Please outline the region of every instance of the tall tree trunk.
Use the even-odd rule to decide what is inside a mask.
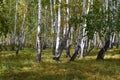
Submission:
[[[2,50],[2,42],[0,37],[0,53]]]
[[[83,56],[84,49],[85,41],[84,43],[85,37],[84,39],[85,33],[85,27],[84,29],[85,25],[84,27],[85,23],[80,23],[80,25],[78,37],[77,42],[74,53],[71,58],[70,61],[75,61],[73,60],[77,57],[79,49],[81,49],[80,57],[82,58]],[[83,0],[83,4],[82,15],[84,16],[86,12],[86,0]]]
[[[105,52],[106,52],[110,45],[110,33],[109,35],[109,39],[108,37],[107,40],[105,36],[105,42],[103,48],[102,47],[98,54],[96,59],[99,60],[100,59],[104,59]],[[108,0],[105,0],[104,6],[105,10],[106,11],[104,12],[108,12],[108,4],[109,6]],[[106,21],[107,23],[108,19],[109,14],[107,13],[105,15],[106,20],[105,18],[105,23]],[[109,25],[106,29],[107,31],[110,30],[109,27]],[[108,28],[108,29],[107,30],[107,28]]]
[[[54,30],[53,21],[53,11],[52,4],[52,0],[50,0],[50,4],[51,16],[51,30],[52,34],[54,34]]]
[[[41,61],[41,49],[42,51],[41,44],[42,46],[41,41],[41,33],[40,35],[41,31],[41,21],[42,13],[42,9],[41,0],[38,0],[38,21],[37,34],[37,43],[38,51],[36,59],[37,61]]]
[[[19,37],[18,41],[19,39],[17,47],[16,54],[17,56],[19,54],[19,50],[22,50],[24,46],[25,41],[24,43],[25,40],[24,29],[25,29],[24,25],[25,27],[25,22],[28,8],[28,5],[29,1],[27,0],[27,2],[24,14],[23,19],[22,25],[22,29],[20,33]]]
[[[46,4],[45,9],[44,22],[44,38],[43,45],[43,49],[46,49],[47,45],[46,43],[47,37],[46,39],[47,27],[47,18],[46,17],[47,5]]]
[[[24,36],[25,25],[26,17],[28,9],[28,6],[29,0],[27,0],[27,2],[24,14],[23,19],[22,25],[22,29],[20,33],[20,49],[23,49],[24,44],[24,40],[25,34]]]
[[[51,35],[54,35],[54,31],[53,20],[53,12],[52,3],[53,5],[52,0],[50,0],[50,10],[51,14],[50,12],[51,16]],[[54,36],[52,36],[52,50],[54,47]]]
[[[78,54],[78,52],[80,48],[81,36],[81,27],[77,30],[80,30],[78,32],[78,36],[75,46],[75,50],[70,60],[70,61],[74,61]]]
[[[80,48],[79,44],[77,45],[76,45],[74,54],[72,56],[70,60],[70,61],[74,61],[76,57],[78,54],[78,52]]]
[[[93,42],[94,48],[97,48],[97,33],[96,32],[94,33]]]
[[[86,27],[85,29],[86,25],[86,19],[84,17],[84,20],[81,26],[80,24],[81,29],[82,28],[81,40],[80,47],[81,49],[80,58],[83,58],[84,51],[85,41],[86,40],[85,37],[85,31]],[[86,0],[83,0],[83,5],[82,14],[83,16],[86,15]]]
[[[120,40],[120,31],[118,34],[118,38],[116,44],[116,48],[119,48]]]
[[[110,40],[107,40],[105,43],[104,47],[100,50],[98,54],[97,59],[104,59],[105,53],[109,47],[110,43]]]
[[[3,42],[3,46],[6,52],[8,50],[6,45],[7,43],[6,39],[7,39],[4,35]]]
[[[54,14],[53,19],[53,29],[55,29],[51,32],[55,32],[54,33],[52,39],[53,39],[52,44],[52,54],[55,56],[56,43],[56,39],[55,41],[56,37],[55,39],[56,36],[54,35],[57,31],[56,28],[57,30],[57,20],[56,9],[56,5],[55,7],[56,3],[56,0],[54,0],[53,4],[54,2],[54,8],[53,6],[54,10],[54,12],[53,16]],[[52,18],[51,21],[52,23]],[[51,9],[51,11],[52,11],[52,10]]]
[[[71,57],[70,52],[71,47],[70,38],[70,33],[66,32],[68,33],[68,37],[67,41],[66,45],[67,43],[66,48],[66,57]],[[66,21],[67,21],[66,25],[67,29],[67,32],[70,26],[68,22],[69,22],[69,10],[68,6],[66,11],[67,13]],[[66,0],[66,4],[69,4],[69,0]],[[71,31],[71,30],[70,29],[70,31]]]
[[[56,44],[55,57],[59,57],[60,55],[59,47],[60,45],[60,37],[61,25],[61,8],[60,10],[61,4],[61,0],[59,0],[58,11],[58,20],[57,33],[56,40]],[[54,60],[58,60],[59,59],[53,58]]]
[[[18,14],[17,16],[18,12],[18,0],[16,0],[16,6],[15,19],[15,23],[14,28],[14,32],[12,40],[12,50],[15,50],[15,44],[16,34],[16,30],[17,22],[17,18]]]
[[[91,48],[91,42],[90,38],[87,42],[87,44],[86,49],[87,47],[86,51],[89,55],[90,51],[94,48]]]
[[[69,37],[68,36],[70,32],[71,28],[70,26],[67,32],[63,38],[62,39],[58,49],[59,52],[58,55],[53,58],[54,60],[58,61],[61,56],[61,55],[67,44],[67,41]]]

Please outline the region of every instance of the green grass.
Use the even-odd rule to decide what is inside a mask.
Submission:
[[[118,49],[112,49],[108,51],[107,52],[105,56],[105,60],[96,60],[96,55],[97,57],[98,50],[94,50],[90,53],[92,54],[87,55],[82,59],[77,58],[75,61],[71,62],[69,62],[69,58],[65,58],[65,53],[62,54],[62,56],[58,62],[52,60],[52,56],[53,57],[50,49],[44,50],[42,53],[42,61],[40,62],[36,62],[36,56],[37,50],[34,50],[26,48],[25,50],[20,51],[19,56],[16,56],[14,51],[4,51],[0,52],[0,80],[120,80],[120,50]],[[73,50],[70,51],[73,53]]]

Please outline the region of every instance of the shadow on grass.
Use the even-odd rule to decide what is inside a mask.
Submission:
[[[57,74],[59,73],[55,74],[51,73],[45,74],[44,72],[40,72],[28,71],[30,72],[25,72],[13,73],[2,76],[1,79],[6,80],[87,80],[87,77],[84,75],[80,73],[76,73],[78,74],[74,73],[76,74],[72,73],[73,72],[67,73],[61,73]]]
[[[0,79],[3,80],[89,80],[87,79],[91,80],[98,79],[96,80],[107,79],[111,80],[114,79],[115,79],[117,80],[119,77],[120,68],[119,70],[120,65],[119,63],[120,59],[106,59],[104,60],[97,61],[95,60],[77,60],[73,62],[63,62],[65,63],[59,62],[43,62],[37,63],[33,61],[32,63],[26,63],[26,66],[25,64],[21,62],[21,64],[19,61],[19,66],[17,62],[7,63],[6,65],[10,66],[9,67],[5,72],[0,75]]]

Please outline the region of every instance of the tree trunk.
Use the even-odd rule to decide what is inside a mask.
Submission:
[[[45,10],[44,21],[44,38],[43,45],[43,49],[46,49],[47,46],[46,41],[47,37],[46,39],[47,27],[47,21],[46,14],[47,6],[45,6]]]
[[[77,57],[79,49],[80,49],[80,44],[81,38],[81,34],[80,30],[81,32],[81,27],[80,27],[79,31],[78,34],[79,32],[78,36],[77,41],[75,45],[76,45],[74,53],[71,58],[70,61],[75,61],[73,60]]]
[[[58,20],[57,33],[56,40],[56,44],[55,57],[52,59],[57,60],[59,60],[56,58],[59,58],[60,54],[59,45],[60,47],[60,37],[61,25],[61,8],[60,10],[61,4],[61,0],[59,0],[58,13]]]
[[[76,57],[78,53],[79,49],[81,49],[81,53],[80,56],[82,59],[83,55],[84,47],[85,43],[84,42],[85,38],[84,40],[85,32],[85,25],[84,27],[85,23],[80,23],[80,25],[78,37],[76,46],[75,51],[70,60],[70,61],[74,61],[74,60]],[[86,0],[83,0],[83,4],[82,13],[83,17],[86,13]],[[84,20],[85,20],[85,19],[84,18]]]
[[[7,43],[6,38],[4,38],[4,41],[3,46],[6,52],[8,50],[6,45]]]
[[[74,61],[78,54],[78,52],[80,48],[80,46],[78,45],[76,45],[75,51],[73,55],[70,60],[70,61]]]
[[[12,50],[15,50],[15,44],[16,34],[16,30],[17,22],[17,18],[18,14],[17,16],[18,12],[18,0],[16,0],[16,6],[15,19],[15,23],[14,28],[14,32],[12,40]]]
[[[2,50],[2,42],[0,38],[0,53]]]
[[[22,25],[22,29],[20,33],[20,49],[23,49],[24,43],[24,35],[25,37],[24,33],[25,27],[25,22],[28,9],[28,6],[29,0],[27,0],[27,2],[24,14],[23,19]]]
[[[61,56],[61,55],[67,44],[68,36],[70,32],[71,28],[72,27],[69,27],[68,32],[64,37],[61,42],[59,46],[58,51],[59,52],[53,59],[57,61],[58,61]]]
[[[97,33],[95,31],[93,39],[94,48],[97,48]]]
[[[84,37],[81,41],[80,48],[81,49],[80,58],[83,58],[84,50],[84,48],[85,44],[83,40],[84,40]]]
[[[83,21],[80,25],[82,31],[80,32],[82,32],[81,37],[80,49],[81,48],[80,58],[83,58],[84,51],[85,41],[86,40],[85,37],[85,31],[86,27],[85,29],[86,25],[86,21],[84,17],[84,23]],[[82,15],[84,16],[86,13],[86,0],[83,0],[83,4]]]
[[[66,57],[70,57],[71,59],[70,50],[72,45],[68,45],[70,46],[67,46],[66,53]]]
[[[20,43],[18,43],[16,51],[16,56],[18,56],[20,48]],[[19,42],[20,42],[20,41],[19,40]]]
[[[53,22],[54,30],[54,34],[58,33],[57,32],[57,19],[56,8],[55,4],[56,6],[56,0],[54,0],[53,4],[54,2],[54,8],[53,6],[54,10],[54,12],[53,16],[54,14],[53,18]],[[52,48],[52,53],[55,57],[56,44],[56,40],[54,39],[56,39],[56,35],[53,35]]]
[[[70,25],[69,25],[68,21],[69,23],[69,16],[70,14],[69,13],[70,11],[68,6],[66,10],[67,14],[66,21],[67,21],[66,26],[68,32],[69,31],[69,34],[67,31],[68,34],[68,37],[66,45],[66,57],[71,57],[70,53],[71,45],[70,40],[70,36],[71,28],[70,31],[69,30],[68,30]],[[66,4],[69,4],[69,0],[66,0]]]
[[[54,25],[55,20],[53,19],[53,9],[52,4],[53,6],[52,0],[50,0],[50,6],[51,18],[51,34],[53,35],[52,38],[52,51],[54,56],[55,54],[55,35],[54,37],[55,30],[54,32],[55,28],[54,30],[55,24]],[[56,0],[54,0],[54,6],[55,6]],[[56,15],[56,13],[54,13],[55,17]],[[55,11],[55,7],[54,8]]]
[[[97,58],[97,60],[102,59],[104,59],[105,53],[109,47],[110,43],[110,40],[107,40],[104,46],[99,52]]]
[[[41,45],[41,33],[40,35],[41,31],[41,16],[42,18],[41,14],[42,16],[42,11],[41,0],[38,0],[38,21],[37,34],[37,45],[38,51],[36,59],[37,61],[41,61],[41,54],[42,50]]]
[[[116,48],[119,48],[120,40],[120,31],[118,34],[118,39],[116,43]]]
[[[91,40],[88,39],[86,45],[86,51],[89,55],[90,51],[90,50],[91,46],[90,48],[91,44]]]

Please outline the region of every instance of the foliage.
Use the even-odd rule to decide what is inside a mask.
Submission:
[[[10,19],[6,16],[8,16],[7,12],[8,12],[7,6],[8,7],[6,4],[6,2],[2,1],[0,3],[0,36],[3,35],[5,35],[6,36],[9,31],[9,25],[8,21],[10,21],[7,19]]]

